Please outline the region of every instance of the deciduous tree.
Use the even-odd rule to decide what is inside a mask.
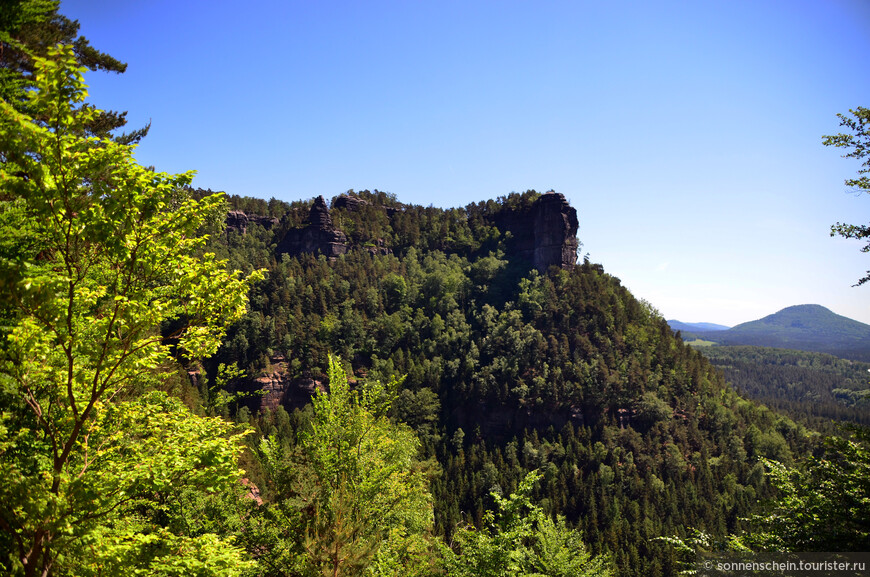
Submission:
[[[296,574],[332,576],[371,575],[424,575],[431,548],[426,538],[433,522],[431,497],[428,491],[425,470],[416,460],[419,442],[408,426],[392,423],[387,416],[398,383],[367,382],[352,389],[338,358],[329,357],[329,392],[318,391],[313,400],[313,415],[310,427],[301,434],[300,452],[289,456],[274,439],[265,439],[261,448],[265,463],[276,486],[276,499],[259,528],[265,537],[271,525],[269,574]],[[280,535],[281,523],[287,529]]]
[[[870,192],[870,135],[870,108],[859,107],[854,110],[850,110],[850,115],[838,114],[840,125],[848,128],[850,132],[824,136],[823,145],[847,149],[849,151],[843,157],[863,160],[861,167],[858,171],[858,177],[844,180],[846,185],[857,192]],[[870,226],[838,223],[832,226],[831,235],[864,240],[870,238]],[[870,270],[867,274],[859,280],[857,285],[861,285],[870,280]],[[862,249],[862,252],[870,252],[870,239]]]
[[[870,545],[870,429],[851,425],[852,438],[827,437],[825,454],[819,457],[811,457],[798,468],[789,468],[777,462],[767,461],[768,477],[779,490],[780,496],[765,515],[757,515],[754,519],[757,529],[746,541],[763,548],[784,551],[866,551]]]
[[[455,543],[458,547],[460,555],[448,554],[446,561],[450,574],[459,577],[506,577],[510,576],[553,577],[607,576],[612,574],[605,557],[594,557],[587,551],[579,533],[567,527],[564,518],[553,519],[545,515],[542,509],[531,502],[530,495],[535,483],[542,477],[539,473],[531,472],[521,482],[517,492],[506,498],[493,492],[498,511],[487,511],[484,519],[486,527],[480,530],[469,527],[460,529],[455,536]]]
[[[80,66],[71,46],[50,49],[48,59],[36,58],[36,80],[27,105],[38,121],[4,100],[0,105],[0,228],[0,458],[0,562],[8,573],[29,575],[98,574],[233,574],[242,565],[240,551],[211,534],[192,534],[173,529],[164,514],[170,494],[188,486],[205,492],[238,481],[238,439],[222,421],[196,417],[178,402],[155,390],[162,378],[159,369],[171,361],[171,353],[193,357],[214,353],[227,324],[245,313],[248,282],[208,254],[200,255],[205,238],[197,231],[224,209],[217,196],[195,201],[182,192],[193,173],[174,176],[145,169],[134,162],[131,148],[106,138],[84,137],[84,128],[100,114],[84,103],[87,94]]]

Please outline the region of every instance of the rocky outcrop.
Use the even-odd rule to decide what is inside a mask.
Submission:
[[[279,406],[283,406],[286,410],[291,411],[295,408],[301,408],[308,404],[317,390],[326,390],[321,381],[308,378],[289,378],[286,359],[282,356],[275,356],[270,361],[270,370],[249,382],[245,386],[247,392],[258,392],[258,394],[248,398],[252,400],[249,407],[252,411],[268,409],[274,412]]]
[[[249,224],[258,224],[269,230],[276,226],[279,221],[277,218],[259,215],[249,214],[242,211],[233,210],[228,212],[226,223],[227,230],[234,230],[244,235],[247,231]]]
[[[364,247],[370,254],[375,255],[387,255],[393,253],[392,249],[388,247],[384,239],[377,239],[371,244]]]
[[[560,193],[550,192],[540,196],[534,203],[523,208],[504,208],[491,217],[491,222],[504,233],[509,231],[508,257],[524,260],[539,271],[544,272],[551,266],[566,268],[576,264],[576,254],[579,244],[576,235],[578,228],[577,212]],[[347,253],[349,245],[346,235],[335,227],[325,200],[319,195],[312,205],[305,226],[289,229],[277,245],[276,251],[278,255],[285,254],[292,256],[308,253],[320,253],[331,259]],[[277,220],[232,210],[227,217],[228,228],[245,233],[249,222],[256,222],[270,229],[277,224]],[[333,200],[333,208],[349,212],[360,212],[372,206],[369,201],[351,194],[341,194]],[[377,239],[359,247],[373,254],[384,255],[393,252],[383,239]],[[390,217],[401,210],[394,207],[382,207]]]
[[[496,215],[495,224],[501,231],[510,231],[512,239],[510,254],[528,260],[539,272],[545,272],[551,265],[566,268],[576,264],[576,254],[579,244],[576,236],[578,225],[576,209],[572,208],[563,195],[555,192],[549,192],[538,198],[529,208],[522,210],[504,210]]]
[[[334,227],[327,205],[323,197],[319,196],[314,202],[311,208],[306,226],[302,228],[294,228],[289,230],[277,246],[277,255],[286,254],[293,256],[305,253],[318,253],[323,254],[328,258],[333,258],[346,253],[348,248],[347,239],[344,233]]]
[[[226,219],[226,225],[227,231],[233,230],[242,234],[246,234],[248,223],[248,218],[245,212],[232,210],[228,212]]]
[[[252,482],[247,478],[242,478],[241,483],[245,490],[246,490],[245,497],[255,502],[257,506],[263,506],[263,501],[261,493],[257,485]]]
[[[374,205],[370,202],[353,194],[347,193],[343,193],[333,199],[332,208],[337,209],[343,209],[352,212],[360,212],[365,206],[373,206],[379,210],[383,211],[390,217],[399,212],[402,212],[400,208],[394,206]]]
[[[343,209],[352,212],[357,212],[361,210],[363,206],[367,206],[371,203],[365,200],[355,196],[347,194],[341,194],[333,200],[333,203],[332,207],[336,209]]]
[[[540,271],[544,271],[551,266],[568,267],[576,264],[579,243],[576,235],[578,228],[577,210],[570,206],[563,194],[553,193],[548,193],[539,198],[533,208],[535,221],[534,226],[535,243],[534,247],[533,264]]]

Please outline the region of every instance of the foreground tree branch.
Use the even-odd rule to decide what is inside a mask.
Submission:
[[[194,416],[180,403],[155,390],[161,378],[157,370],[173,359],[159,329],[165,321],[182,320],[176,350],[192,358],[214,353],[227,325],[245,313],[248,284],[259,272],[244,280],[210,255],[198,256],[206,237],[198,232],[209,217],[225,208],[218,196],[169,204],[192,179],[192,172],[175,176],[147,170],[134,162],[131,147],[103,137],[87,136],[84,129],[101,113],[85,104],[86,87],[72,47],[60,46],[36,62],[35,90],[30,92],[26,115],[10,102],[0,103],[0,360],[0,513],[2,564],[7,573],[28,575],[123,574],[137,570],[159,575],[165,563],[182,568],[187,560],[205,566],[206,574],[233,574],[245,567],[240,550],[212,535],[182,535],[142,518],[155,494],[188,486],[212,490],[238,481],[239,437],[226,422]]]

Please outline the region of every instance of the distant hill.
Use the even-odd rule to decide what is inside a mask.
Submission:
[[[730,327],[713,323],[702,322],[700,323],[686,323],[676,320],[668,320],[667,322],[673,331],[680,331],[684,333],[690,333],[716,331],[728,330]]]
[[[723,345],[749,345],[828,353],[847,359],[870,361],[870,325],[865,324],[835,313],[821,305],[798,305],[783,309],[778,312],[758,320],[741,324],[724,331],[691,331],[691,336]]]

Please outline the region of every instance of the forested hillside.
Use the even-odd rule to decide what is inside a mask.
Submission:
[[[587,258],[579,259],[578,214],[561,193],[526,191],[450,209],[405,204],[389,193],[365,191],[290,203],[191,189],[192,172],[170,175],[137,164],[131,144],[144,137],[148,127],[123,135],[124,113],[100,111],[87,103],[86,69],[124,70],[124,64],[91,48],[55,1],[19,0],[0,9],[0,420],[0,571],[14,576],[456,576],[676,576],[698,549],[868,550],[870,433],[860,428],[825,441],[784,415],[739,396],[710,362],[675,335],[658,312]],[[780,390],[860,409],[867,405],[858,367],[812,356],[813,369],[852,379],[823,397],[824,383],[776,385]],[[737,366],[752,354],[745,351],[721,361]]]
[[[723,370],[726,380],[741,393],[779,411],[812,424],[813,428],[835,433],[835,423],[846,421],[870,426],[870,364],[842,359],[826,354],[762,347],[740,346],[709,346],[698,348],[714,365]]]
[[[760,319],[744,323],[726,330],[705,331],[697,329],[682,331],[687,341],[695,338],[712,341],[721,345],[771,347],[825,353],[847,359],[870,362],[870,325],[865,324],[834,313],[821,305],[796,305],[784,309]]]
[[[249,217],[245,231],[230,229],[210,246],[241,269],[266,268],[267,280],[252,288],[250,313],[230,329],[221,351],[204,366],[211,375],[219,364],[237,362],[249,376],[234,383],[234,391],[248,392],[270,379],[269,394],[244,399],[237,417],[254,425],[262,435],[277,434],[293,444],[295,426],[304,428],[305,411],[289,419],[286,411],[301,406],[306,393],[324,385],[329,352],[339,354],[359,380],[406,376],[391,413],[414,428],[422,442],[422,457],[438,462],[431,480],[437,533],[450,536],[465,522],[481,524],[485,511],[494,507],[490,492],[513,492],[530,469],[544,474],[534,494],[546,512],[562,514],[583,532],[594,553],[609,552],[620,575],[673,575],[673,551],[656,537],[685,534],[690,526],[721,536],[736,532],[759,501],[771,496],[759,457],[790,463],[808,450],[808,433],[789,419],[741,398],[727,387],[720,373],[700,354],[680,341],[652,305],[634,297],[613,277],[591,262],[537,272],[528,259],[516,258],[514,234],[498,229],[509,211],[530,210],[542,195],[532,191],[452,209],[403,205],[389,194],[365,191],[332,199],[331,221],[347,235],[347,253],[328,259],[322,254],[277,255],[276,248],[290,229],[304,227],[312,202],[288,204],[231,197],[232,209],[279,219],[266,228]],[[269,501],[270,479],[257,463],[258,439],[254,439],[248,468]]]

